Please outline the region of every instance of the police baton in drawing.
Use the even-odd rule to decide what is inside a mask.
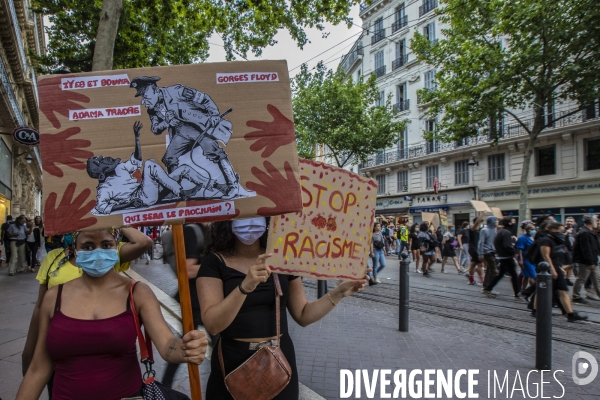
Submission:
[[[220,114],[217,106],[207,94],[180,84],[160,88],[155,84],[161,78],[141,76],[133,79],[130,86],[136,89],[135,97],[142,96],[142,104],[147,108],[151,124],[150,130],[157,136],[168,130],[166,152],[162,159],[165,169],[153,159],[143,160],[141,155],[140,132],[143,125],[138,121],[133,125],[135,148],[129,160],[100,156],[91,157],[87,162],[87,170],[90,177],[99,181],[97,188],[97,205],[91,214],[100,215],[109,215],[187,200],[229,200],[256,196],[256,192],[247,190],[239,184],[239,176],[234,170],[225,151],[220,144],[226,146],[232,134],[232,123],[224,118],[232,109]],[[138,169],[142,169],[141,181],[133,176]]]

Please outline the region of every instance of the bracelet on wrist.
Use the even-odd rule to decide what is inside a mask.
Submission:
[[[327,295],[329,299],[334,307],[338,305],[334,302],[329,293],[327,293]]]
[[[238,287],[240,291],[243,295],[248,295],[250,292],[245,291],[242,286],[242,283],[240,283]]]

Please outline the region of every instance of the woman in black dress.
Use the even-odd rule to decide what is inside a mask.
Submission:
[[[225,374],[229,374],[254,354],[259,343],[267,343],[276,340],[275,286],[272,274],[265,261],[272,254],[265,254],[267,234],[265,218],[253,218],[244,220],[217,222],[212,225],[212,242],[208,247],[209,254],[203,258],[198,274],[197,284],[202,320],[207,331],[212,335],[221,334],[215,348],[222,347]],[[280,346],[292,370],[291,382],[273,399],[296,400],[299,396],[298,375],[296,366],[294,346],[288,332],[286,308],[298,325],[305,326],[318,321],[330,312],[343,298],[363,289],[368,278],[358,281],[345,281],[320,299],[309,302],[306,297],[302,280],[293,275],[279,275],[283,295],[280,302],[280,323],[281,327]],[[206,400],[222,400],[233,399],[226,387],[217,354],[213,353],[211,361],[211,372],[207,383]]]

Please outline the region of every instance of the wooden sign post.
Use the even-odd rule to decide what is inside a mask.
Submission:
[[[172,226],[173,234],[173,239],[175,251],[180,304],[182,315],[182,322],[184,334],[196,328],[194,325],[191,303],[191,298],[187,273],[185,245],[184,240],[183,225],[180,224]],[[188,370],[191,394],[191,400],[202,400],[202,395],[200,382],[199,369],[197,364],[188,363]]]

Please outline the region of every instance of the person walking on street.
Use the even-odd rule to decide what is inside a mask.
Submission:
[[[557,222],[548,222],[542,225],[548,234],[539,238],[539,251],[541,256],[541,260],[547,262],[550,266],[550,271],[553,281],[553,291],[559,298],[562,309],[567,314],[568,322],[574,322],[587,320],[588,316],[581,316],[573,310],[564,271],[562,267],[567,259],[564,234],[565,226]],[[534,310],[531,315],[536,315],[535,309],[537,304],[534,304]]]
[[[499,281],[507,274],[511,277],[511,282],[513,289],[515,300],[521,300],[518,274],[516,270],[517,264],[515,260],[516,250],[512,238],[512,233],[511,228],[514,223],[513,217],[504,217],[500,224],[501,229],[497,233],[494,240],[494,247],[497,253],[500,266],[500,271],[489,285],[484,287],[482,293],[491,298],[497,297],[492,291]]]
[[[27,254],[27,272],[35,272],[35,269],[37,261],[36,256],[37,256],[37,252],[40,246],[39,229],[35,225],[33,220],[27,221],[26,227],[29,233],[26,238]]]
[[[600,246],[600,238],[595,231],[598,227],[598,216],[589,214],[583,217],[584,226],[579,231],[575,240],[573,250],[573,261],[579,265],[579,272],[576,280],[574,284],[572,298],[574,303],[585,304],[589,302],[581,297],[581,290],[587,280],[591,275],[592,286],[595,291],[596,296],[600,297],[600,272],[599,268]]]
[[[413,261],[415,262],[415,273],[422,273],[419,269],[420,253],[420,239],[418,238],[419,230],[420,230],[419,225],[415,223],[411,226],[408,237],[409,237],[409,248],[411,252],[413,257]]]
[[[443,234],[441,225],[436,228],[434,233],[436,241],[436,261],[439,263],[443,262],[442,261],[441,257],[442,257],[441,253],[442,253],[441,245],[443,240]]]
[[[400,247],[398,254],[400,254],[405,251],[409,253],[409,244],[408,246],[409,238],[409,231],[405,224],[402,224],[398,230],[398,231],[397,235],[399,239],[397,243],[399,243]]]
[[[5,250],[5,260],[8,266],[10,262],[11,257],[10,244],[10,239],[8,235],[8,230],[10,226],[14,223],[11,215],[6,216],[6,222],[3,223],[0,229],[1,233],[0,240],[3,242]]]
[[[494,242],[496,235],[496,230],[498,221],[496,216],[489,216],[486,220],[486,227],[481,230],[478,246],[478,254],[482,255],[486,266],[486,271],[483,285],[485,289],[490,286],[497,274],[495,254],[496,256],[496,250],[494,246]]]
[[[470,266],[469,247],[469,238],[470,234],[468,221],[464,221],[461,226],[461,228],[458,232],[457,236],[457,240],[459,245],[460,253],[459,260],[459,264],[461,268],[465,269]]]
[[[480,283],[483,284],[483,262],[478,251],[478,247],[480,235],[480,225],[485,213],[481,212],[479,216],[473,219],[472,224],[469,229],[469,239],[468,248],[470,260],[469,272],[468,277],[469,281],[469,285],[475,285],[474,274],[476,269],[478,274]]]
[[[371,245],[370,256],[372,260],[373,272],[373,283],[369,284],[377,284],[382,282],[377,278],[378,273],[384,269],[386,265],[386,261],[385,256],[387,255],[385,245],[385,238],[381,231],[381,224],[377,222],[374,224]]]
[[[454,224],[449,226],[449,231],[443,235],[442,246],[442,259],[441,272],[446,273],[444,269],[447,259],[451,258],[458,273],[459,274],[464,274],[465,271],[459,266],[458,260],[456,254],[456,248],[458,247],[458,243],[455,237],[455,228]]]
[[[420,226],[420,231],[418,234],[418,236],[422,261],[422,266],[421,270],[424,277],[430,277],[429,270],[432,264],[435,262],[436,254],[437,241],[433,233],[429,230],[429,226],[428,222],[423,222]]]
[[[527,299],[535,291],[536,273],[536,266],[528,260],[527,255],[529,248],[534,242],[533,238],[536,234],[536,230],[534,226],[526,221],[524,221],[525,225],[523,225],[523,234],[517,239],[516,247],[518,254],[519,265],[521,269],[521,273],[523,277],[521,283],[521,294]]]
[[[9,275],[14,276],[16,272],[23,272],[27,266],[26,253],[26,246],[25,246],[27,235],[31,234],[32,230],[32,227],[25,227],[25,216],[21,215],[16,220],[14,224],[11,224],[8,230],[8,234],[11,251],[11,257],[9,267]],[[17,269],[17,264],[21,267]]]

